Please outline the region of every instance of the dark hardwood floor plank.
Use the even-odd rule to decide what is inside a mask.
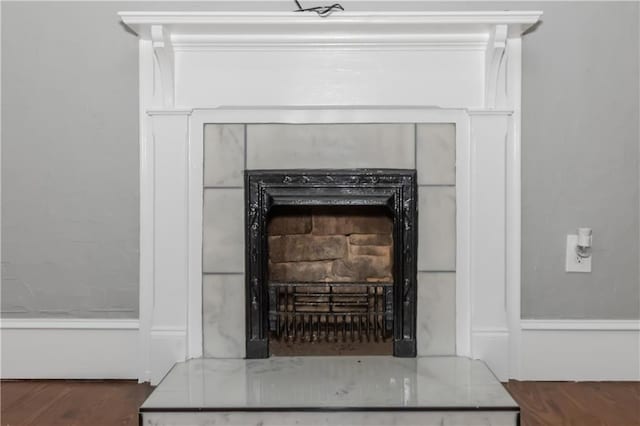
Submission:
[[[116,425],[128,425],[132,426],[138,424],[138,409],[153,389],[147,384],[141,384],[133,383],[124,391],[116,392],[110,400],[109,405],[111,406],[112,416],[114,420],[112,424]],[[99,410],[94,413],[99,415]]]
[[[620,424],[633,424],[634,420],[638,424],[640,424],[640,402],[636,402],[636,409],[625,410],[624,407],[632,401],[622,392],[620,387],[614,387],[610,384],[602,383],[593,383],[592,386],[583,387],[583,396],[581,400],[576,402],[583,402],[581,407],[583,411],[594,412],[596,413],[593,417],[599,421],[603,422],[616,412],[616,418]],[[580,393],[576,392],[579,384],[573,383],[566,387],[565,394],[570,397],[575,401],[579,398]]]
[[[147,384],[140,384],[130,381],[74,381],[53,380],[49,381],[3,381],[0,385],[2,392],[2,407],[0,415],[1,426],[83,426],[88,425],[105,426],[116,425],[137,426],[138,422],[137,409],[153,389]],[[32,387],[25,394],[24,387]],[[17,392],[23,396],[16,398]],[[5,401],[13,403],[5,405]]]
[[[69,384],[63,383],[47,383],[43,386],[36,387],[30,394],[28,398],[23,398],[12,406],[12,408],[5,410],[3,406],[0,414],[3,424],[12,425],[31,425],[34,419],[54,406],[72,390]],[[3,383],[3,393],[10,391],[11,385]]]
[[[35,392],[38,388],[46,385],[46,382],[28,381],[4,381],[0,383],[0,410],[8,409],[20,401],[25,398],[29,398],[32,392]],[[3,386],[6,382],[7,384],[6,392],[4,391]]]
[[[522,426],[545,426],[549,425],[568,426],[640,426],[640,382],[527,382],[511,381],[505,386],[521,406],[522,414]]]
[[[113,397],[112,394],[123,391],[122,387],[118,392],[113,385],[111,387],[94,383],[83,383],[73,387],[71,391],[54,406],[33,420],[33,425],[44,424],[49,420],[52,426],[59,426],[66,425],[71,426],[94,423],[97,421],[104,422],[101,424],[112,424],[112,411],[108,404]]]

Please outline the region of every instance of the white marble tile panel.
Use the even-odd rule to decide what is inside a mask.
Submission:
[[[413,124],[342,124],[302,125],[266,124],[266,125],[247,125],[247,169],[325,168],[415,168],[415,129]]]
[[[204,356],[216,358],[244,358],[245,351],[244,279],[244,275],[225,274],[221,275],[203,275],[203,326]]]
[[[244,125],[240,124],[207,124],[204,129],[204,186],[242,186],[245,156],[244,129]]]
[[[204,190],[203,227],[203,273],[235,272],[244,273],[244,193],[242,189],[233,189],[218,188]]]
[[[456,143],[455,134],[455,124],[447,123],[435,123],[431,124],[417,124],[416,141],[418,185],[455,185],[455,172],[456,154],[455,147]]]
[[[436,272],[420,272],[418,276],[417,348],[418,356],[439,355],[455,355],[456,327],[455,272],[440,273]]]
[[[419,187],[418,194],[419,200],[418,271],[455,271],[456,253],[456,214],[455,187],[443,186]]]

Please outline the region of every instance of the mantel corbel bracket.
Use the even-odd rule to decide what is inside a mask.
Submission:
[[[505,75],[505,57],[508,33],[508,25],[504,24],[498,24],[493,27],[487,45],[485,53],[485,107],[493,109],[502,106],[497,104],[500,99],[506,99]]]
[[[171,108],[174,106],[175,82],[174,75],[174,53],[170,35],[166,28],[162,25],[151,25],[150,30],[151,44],[154,54],[155,63],[154,88],[154,103],[156,107]]]

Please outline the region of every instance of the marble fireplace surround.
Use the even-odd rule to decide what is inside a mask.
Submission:
[[[140,36],[140,121],[141,125],[140,228],[140,379],[157,383],[176,361],[203,356],[202,273],[203,145],[205,124],[261,124],[453,123],[456,130],[456,270],[455,354],[485,360],[500,379],[518,376],[520,324],[520,124],[521,34],[538,20],[542,12],[345,12],[323,19],[308,14],[245,12],[122,12],[121,20]]]

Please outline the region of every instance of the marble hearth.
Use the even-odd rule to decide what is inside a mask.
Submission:
[[[248,360],[199,359],[176,364],[141,408],[141,421],[143,425],[164,426],[187,425],[194,426],[217,425],[310,426],[389,425],[424,426],[517,426],[519,419],[519,407],[493,375],[483,362],[458,357],[393,358],[389,357],[320,357],[277,358]]]

